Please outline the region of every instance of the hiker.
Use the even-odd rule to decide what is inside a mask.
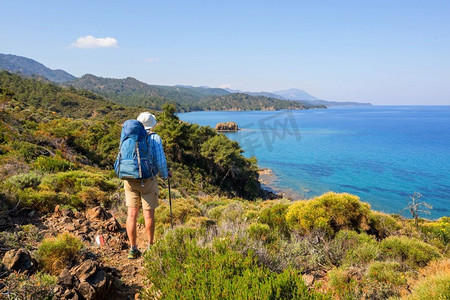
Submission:
[[[158,184],[156,176],[158,174],[165,179],[172,175],[168,170],[160,136],[150,130],[157,124],[154,114],[147,112],[143,112],[138,116],[137,120],[142,123],[147,134],[146,138],[151,161],[150,165],[152,169],[150,175],[151,177],[147,179],[124,179],[124,185],[127,210],[127,216],[126,227],[127,233],[130,243],[129,259],[137,259],[141,254],[137,247],[136,234],[136,225],[140,207],[142,205],[146,232],[148,239],[148,250],[154,242],[154,235],[155,225],[154,216],[155,210],[158,205]]]

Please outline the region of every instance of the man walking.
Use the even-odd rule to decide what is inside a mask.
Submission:
[[[124,179],[125,196],[127,209],[127,215],[126,228],[131,248],[128,257],[130,259],[137,259],[141,254],[137,247],[136,234],[136,226],[137,218],[142,204],[146,233],[148,237],[148,248],[150,248],[154,241],[154,235],[155,227],[154,216],[155,210],[158,205],[158,184],[156,176],[158,174],[166,180],[170,174],[167,167],[166,158],[164,153],[160,136],[150,130],[157,124],[154,114],[147,112],[143,112],[138,116],[137,120],[141,122],[147,132],[147,138],[149,149],[151,154],[153,169],[151,178],[142,180],[140,179]]]

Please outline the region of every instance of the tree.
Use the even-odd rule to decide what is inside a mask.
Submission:
[[[402,211],[407,210],[409,209],[415,221],[415,226],[418,227],[419,212],[420,213],[430,214],[430,213],[428,209],[433,209],[432,205],[428,204],[429,203],[419,201],[419,199],[423,196],[419,193],[414,191],[413,195],[410,195],[410,197],[411,201],[409,202],[407,207],[402,210]]]

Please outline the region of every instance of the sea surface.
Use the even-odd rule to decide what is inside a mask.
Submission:
[[[295,192],[298,198],[310,198],[328,191],[345,192],[357,195],[364,201],[370,203],[373,209],[390,213],[400,213],[408,204],[411,195],[416,191],[422,195],[421,200],[432,205],[431,214],[422,216],[434,219],[444,216],[450,216],[450,106],[369,106],[365,107],[334,107],[326,109],[319,109],[292,111],[213,112],[195,112],[177,114],[184,121],[213,127],[219,122],[233,121],[238,123],[240,130],[234,133],[224,133],[231,139],[238,141],[245,151],[244,155],[257,157],[259,167],[272,169],[276,179],[273,184],[276,189]],[[406,217],[409,211],[402,212]]]

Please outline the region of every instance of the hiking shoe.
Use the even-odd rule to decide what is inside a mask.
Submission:
[[[128,259],[136,259],[140,257],[141,256],[141,252],[137,249],[136,250],[132,249],[131,248],[128,255]]]

